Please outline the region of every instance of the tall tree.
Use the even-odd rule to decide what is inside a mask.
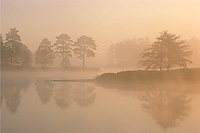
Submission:
[[[75,55],[77,55],[77,57],[83,61],[83,68],[85,65],[85,58],[88,57],[94,57],[95,55],[94,49],[95,51],[97,47],[94,40],[90,37],[83,35],[81,37],[77,39],[77,40],[74,44],[74,48],[73,50]]]
[[[164,68],[165,69],[169,70],[170,68],[177,67],[187,67],[187,63],[191,63],[191,60],[190,60],[192,53],[189,49],[189,46],[185,44],[185,42],[180,40],[180,36],[178,36],[174,34],[169,33],[166,31],[160,33],[161,35],[155,39],[157,39],[157,41],[153,43],[155,44],[150,45],[150,47],[144,50],[141,54],[142,58],[144,58],[145,59],[139,62],[140,66],[145,66],[147,70],[148,69],[160,69],[161,72]]]
[[[44,38],[40,44],[40,47],[39,45],[37,52],[36,50],[35,57],[36,65],[41,65],[46,68],[48,66],[46,65],[51,65],[53,62],[54,57],[55,59],[53,48],[52,50],[51,42],[46,38]]]
[[[69,61],[70,63],[69,57],[72,57],[73,43],[71,42],[73,42],[70,37],[71,36],[69,36],[66,34],[62,34],[56,37],[56,40],[57,38],[55,45],[54,43],[55,48],[55,52],[60,55],[61,55],[62,59],[61,64],[62,67],[65,67],[69,65],[70,64]]]
[[[18,33],[19,31],[15,28],[11,28],[9,32],[6,35],[6,41],[7,42],[3,43],[3,48],[2,55],[3,55],[5,59],[3,59],[6,63],[7,64],[13,65],[26,66],[31,64],[32,60],[32,54],[28,47],[21,42],[21,38]]]

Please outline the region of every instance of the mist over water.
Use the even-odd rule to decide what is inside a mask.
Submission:
[[[0,129],[2,133],[164,133],[200,133],[200,61],[200,13],[200,0],[114,0],[2,0],[1,1],[0,53],[1,77]]]
[[[22,74],[21,76],[11,77],[7,75],[2,77],[1,82],[2,86],[1,88],[2,132],[19,132],[23,133],[32,132],[36,132],[41,133],[48,132],[52,133],[57,132],[81,132],[86,133],[99,132],[131,132],[136,131],[140,133],[147,132],[153,132],[157,133],[164,132],[170,133],[175,132],[190,132],[197,133],[200,129],[197,122],[200,121],[199,113],[200,87],[200,82],[184,82],[186,81],[173,82],[151,83],[147,84],[140,82],[128,85],[128,84],[119,83],[116,85],[106,85],[93,82],[61,82],[44,79],[57,79],[43,73],[41,77],[37,76],[37,74],[30,76],[30,74]],[[78,78],[77,73],[70,73],[70,76]],[[67,76],[63,77],[60,77],[52,73],[56,78],[67,78]],[[88,79],[92,75],[85,75]]]

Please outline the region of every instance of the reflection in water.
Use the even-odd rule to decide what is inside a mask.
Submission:
[[[79,83],[74,89],[74,99],[81,107],[85,107],[91,105],[94,101],[96,97],[96,95],[94,91],[94,84],[93,86],[83,83]]]
[[[142,93],[139,97],[140,100],[143,101],[142,108],[144,110],[153,116],[153,117],[162,128],[166,129],[170,127],[173,127],[178,126],[179,121],[183,121],[188,115],[190,110],[189,102],[192,100],[185,95],[181,95],[176,93],[164,92],[160,92],[162,91],[157,92],[153,91],[155,92],[148,92]]]
[[[52,95],[53,89],[53,84],[50,82],[37,81],[35,84],[36,88],[36,90],[43,104],[44,103],[45,104],[50,101]]]
[[[71,86],[67,83],[65,82],[64,82],[60,84],[62,86],[57,86],[54,90],[54,98],[56,102],[57,106],[59,106],[61,108],[67,108],[70,104],[72,101],[72,99],[73,95]]]
[[[37,92],[42,102],[45,104],[51,99],[51,96],[55,101],[57,106],[63,109],[69,107],[69,105],[73,102],[75,102],[82,107],[88,106],[92,104],[94,101],[96,97],[96,95],[94,91],[94,84],[86,83],[80,82],[82,83],[75,83],[63,82],[59,83],[51,82],[42,82],[37,81],[35,84],[37,89]]]
[[[20,104],[20,103],[22,96],[22,91],[25,91],[28,87],[30,85],[30,81],[28,80],[19,80],[13,79],[15,80],[9,79],[10,80],[2,79],[1,84],[1,102],[3,103],[5,99],[6,108],[7,107],[11,113],[16,113]]]

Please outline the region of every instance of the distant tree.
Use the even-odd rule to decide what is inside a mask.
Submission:
[[[55,45],[54,43],[55,48],[55,52],[60,55],[61,55],[62,59],[61,64],[62,67],[65,67],[71,64],[68,62],[70,62],[69,57],[72,57],[73,43],[71,42],[73,42],[70,37],[71,36],[69,36],[66,34],[62,34],[56,37],[56,40],[57,38]]]
[[[107,52],[108,61],[109,63],[108,65],[112,67],[132,68],[137,65],[137,63],[139,59],[139,53],[142,52],[142,51],[147,44],[148,46],[149,41],[148,38],[142,38],[138,39],[131,39],[124,40],[120,42],[113,44],[110,46]]]
[[[116,65],[117,63],[116,55],[117,51],[117,44],[112,44],[109,48],[107,52],[108,59],[109,63],[109,65]]]
[[[39,45],[38,49],[35,54],[35,59],[36,65],[41,65],[46,68],[48,66],[46,65],[51,65],[53,62],[54,57],[55,59],[53,48],[52,50],[51,42],[46,38],[44,38],[40,44],[40,47]]]
[[[192,62],[192,67],[200,67],[200,60],[199,62],[200,58],[200,40],[196,38],[191,38],[191,39],[187,41],[187,46],[188,44],[193,52],[192,57],[191,55],[191,59],[193,63]]]
[[[32,54],[28,47],[21,42],[21,39],[18,33],[19,31],[15,28],[11,28],[11,29],[6,36],[6,41],[3,45],[2,53],[3,63],[13,65],[26,66],[31,64],[32,60]]]
[[[20,54],[21,58],[22,57],[21,61],[21,65],[24,67],[29,67],[31,65],[32,61],[32,53],[30,49],[27,49],[29,48],[25,45],[24,45],[21,47],[22,51]]]
[[[8,59],[6,54],[7,52],[6,53],[7,50],[5,46],[5,42],[4,44],[2,36],[0,33],[0,41],[1,55],[0,53],[1,59],[1,64],[5,64],[9,61],[6,60]]]
[[[95,55],[94,49],[95,51],[97,47],[94,40],[90,37],[83,35],[81,37],[77,39],[77,40],[74,44],[74,48],[73,50],[75,55],[77,55],[77,57],[83,61],[83,68],[85,65],[85,58],[88,57],[94,57]]]
[[[143,60],[139,62],[140,66],[145,66],[147,70],[148,69],[160,69],[161,72],[164,69],[170,70],[169,69],[177,66],[180,67],[187,67],[187,63],[191,63],[190,56],[191,58],[192,53],[189,49],[189,46],[184,44],[185,42],[180,40],[180,36],[168,33],[169,32],[165,31],[159,34],[162,34],[156,38],[157,40],[154,44],[150,45],[150,47],[144,50],[141,54],[141,57],[145,60]]]

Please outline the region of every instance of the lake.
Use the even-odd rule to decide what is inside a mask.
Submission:
[[[145,85],[141,83],[131,87],[122,86],[118,87],[114,86],[106,86],[97,84],[93,82],[59,82],[45,81],[44,79],[32,78],[2,78],[1,85],[1,129],[2,133],[163,133],[200,133],[200,124],[200,83],[187,83],[173,84],[169,83],[163,84]]]

